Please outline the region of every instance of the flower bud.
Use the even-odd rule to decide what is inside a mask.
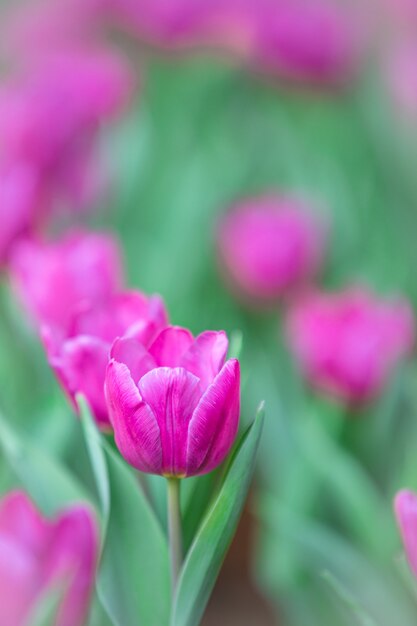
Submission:
[[[93,587],[98,551],[98,534],[94,518],[89,508],[74,505],[63,511],[53,520],[45,519],[38,511],[23,492],[14,492],[6,496],[0,503],[0,624],[10,626],[25,626],[31,623],[37,608],[47,598],[48,594],[58,594],[59,602],[54,623],[58,626],[83,626],[87,617]]]
[[[290,290],[312,278],[319,270],[323,256],[324,240],[324,229],[319,219],[305,209],[301,202],[294,199],[277,196],[265,196],[245,201],[227,213],[220,223],[218,233],[218,241],[221,260],[231,283],[242,296],[255,301],[273,301],[287,294]]]
[[[396,365],[410,353],[414,343],[414,318],[409,304],[404,301],[385,301],[364,290],[351,289],[343,292],[333,294],[323,293],[311,293],[302,298],[289,309],[287,324],[287,334],[290,347],[302,371],[313,386],[346,402],[356,404],[369,400],[381,392]]]
[[[184,477],[208,473],[223,462],[230,450],[238,429],[240,399],[240,375],[239,364],[236,359],[225,360],[228,347],[227,336],[222,332],[207,331],[194,338],[188,330],[171,326],[161,331],[147,350],[135,339],[126,338],[117,340],[112,347],[111,360],[107,369],[105,389],[108,406],[118,448],[126,460],[140,471],[172,477]]]

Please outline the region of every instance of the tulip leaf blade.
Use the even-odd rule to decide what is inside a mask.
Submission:
[[[135,474],[98,431],[91,416],[86,402],[81,401],[82,417],[86,423],[83,429],[84,437],[94,437],[86,443],[101,503],[103,518],[103,532],[100,568],[97,579],[97,592],[102,605],[115,626],[167,626],[169,619],[169,608],[170,602],[168,548],[165,536]]]
[[[94,423],[88,403],[86,399],[83,395],[79,394],[77,397],[77,402],[79,409],[84,438],[98,493],[103,521],[103,525],[106,526],[110,511],[110,491],[108,471],[107,465],[103,449],[101,445],[100,435]]]
[[[195,537],[184,563],[178,586],[171,617],[171,626],[198,626],[210,595],[225,555],[237,526],[249,488],[254,470],[256,455],[261,435],[264,417],[263,405],[260,405],[255,420],[243,435],[232,456],[219,491],[213,503],[209,508]]]

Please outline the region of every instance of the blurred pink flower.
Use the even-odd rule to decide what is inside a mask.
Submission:
[[[360,22],[352,8],[348,10],[333,0],[230,0],[209,0],[203,1],[186,0],[103,0],[114,21],[118,19],[124,26],[134,31],[142,38],[156,45],[169,48],[208,47],[231,53],[259,69],[276,74],[281,77],[318,83],[339,83],[350,77],[358,59],[360,47]]]
[[[109,298],[121,286],[123,275],[121,256],[116,242],[110,235],[84,232],[80,231],[67,233],[61,240],[50,243],[32,240],[23,241],[16,245],[10,263],[10,271],[12,283],[25,306],[39,325],[47,324],[60,333],[66,335],[75,308],[85,301],[93,303]]]
[[[134,338],[119,339],[113,345],[112,358],[108,366],[105,387],[110,416],[114,428],[116,444],[126,460],[140,471],[168,476],[182,477],[203,474],[212,470],[222,462],[230,450],[237,432],[239,417],[240,375],[239,364],[236,359],[225,360],[228,347],[227,336],[222,332],[207,331],[194,338],[188,330],[177,327],[167,327],[156,338],[147,350]]]
[[[399,119],[406,119],[406,121],[417,123],[417,24],[415,39],[404,39],[399,43],[394,43],[389,46],[385,54],[386,55],[384,69],[387,87]]]
[[[126,336],[132,337],[146,348],[150,345],[157,333],[169,323],[163,300],[158,296],[147,297],[138,292],[126,292],[114,295],[102,302],[91,304],[82,304],[71,320],[68,333],[65,338],[55,337],[51,329],[44,329],[44,338],[50,363],[63,387],[75,405],[75,395],[81,392],[87,399],[97,422],[103,428],[109,428],[110,424],[104,393],[104,381],[112,343],[119,337]]]
[[[287,330],[289,344],[303,372],[310,382],[319,389],[337,397],[348,403],[361,403],[372,398],[380,392],[395,367],[413,348],[415,327],[413,313],[408,303],[404,301],[387,302],[379,299],[365,290],[351,289],[337,294],[319,293],[311,293],[302,298],[290,308],[287,321]]]
[[[243,295],[256,300],[274,300],[286,294],[291,289],[312,278],[319,270],[323,256],[325,239],[325,230],[321,221],[305,208],[301,202],[293,198],[270,195],[247,200],[238,205],[223,218],[219,226],[218,239],[221,260],[231,281]]]
[[[92,191],[99,197],[103,184],[96,167],[100,160],[98,133],[103,122],[111,121],[125,109],[132,95],[134,80],[129,66],[122,56],[105,47],[78,46],[62,47],[58,50],[32,55],[16,76],[4,83],[0,91],[0,161],[23,161],[36,169],[44,187],[50,189],[50,200],[59,199],[72,208],[84,208],[84,203],[97,201]]]
[[[0,267],[6,263],[15,243],[23,236],[33,233],[42,216],[43,199],[37,172],[30,167],[23,163],[13,162],[15,163],[0,165]]]
[[[62,512],[53,520],[44,519],[23,492],[14,492],[6,496],[0,503],[0,623],[5,626],[25,626],[31,623],[30,618],[37,606],[48,593],[59,592],[61,598],[55,622],[56,626],[83,626],[87,617],[94,580],[98,549],[98,537],[96,525],[90,509],[84,506],[72,506]]]
[[[17,64],[24,58],[29,58],[41,51],[61,48],[65,45],[98,40],[100,34],[98,8],[100,0],[47,0],[20,0],[0,7],[0,17],[2,25],[2,38],[0,42],[0,55],[10,63]]]
[[[415,576],[417,577],[417,495],[408,490],[402,490],[395,496],[394,507],[397,521],[401,534],[407,558],[410,566]]]

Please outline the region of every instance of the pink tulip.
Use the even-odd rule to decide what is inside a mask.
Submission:
[[[14,3],[9,3],[0,9],[0,17],[2,25],[2,39],[0,43],[0,54],[10,62],[15,64],[16,60],[21,61],[23,57],[28,58],[42,50],[60,49],[63,45],[67,45],[97,40],[99,35],[98,24],[98,13],[95,4],[95,0],[61,0],[57,2],[53,0],[25,0]]]
[[[382,390],[394,368],[412,349],[414,342],[414,318],[410,307],[406,301],[388,302],[380,300],[365,290],[354,289],[336,294],[314,293],[305,296],[289,310],[287,329],[289,344],[304,374],[313,385],[326,393],[332,394],[346,402],[355,404],[364,402],[372,398]]]
[[[122,264],[119,250],[115,241],[110,235],[78,232],[71,232],[60,240],[52,243],[45,243],[33,240],[24,241],[17,246],[11,260],[11,277],[17,291],[27,308],[39,325],[46,324],[65,334],[70,324],[74,308],[84,301],[97,302],[107,299],[118,289],[122,281]]]
[[[220,224],[218,235],[218,240],[221,259],[230,280],[243,295],[256,300],[273,300],[286,294],[291,289],[311,279],[319,270],[323,256],[324,240],[324,230],[319,220],[306,210],[301,202],[291,198],[276,196],[265,196],[245,201],[236,207],[224,217]]]
[[[95,46],[79,46],[71,45],[52,51],[33,53],[13,79],[5,82],[0,91],[0,163],[4,160],[28,163],[35,170],[44,187],[48,189],[54,205],[61,203],[72,208],[85,208],[86,203],[96,202],[101,196],[106,173],[96,171],[101,161],[97,138],[102,123],[111,121],[125,109],[130,100],[133,90],[133,75],[124,58],[107,48]]]
[[[330,0],[286,0],[278,2],[267,0],[264,7],[257,10],[258,24],[249,53],[249,60],[259,68],[291,80],[321,84],[341,84],[351,77],[358,63],[360,45],[359,24],[352,11],[343,10],[341,4]]]
[[[28,164],[16,162],[0,166],[0,266],[6,263],[12,251],[14,246],[21,237],[26,236],[34,231],[42,216],[42,194],[37,173]]]
[[[417,35],[412,39],[406,40],[404,37],[401,44],[392,44],[387,51],[387,57],[385,67],[385,77],[388,91],[397,114],[398,119],[403,120],[417,124]]]
[[[224,460],[231,448],[237,432],[239,417],[240,370],[237,359],[225,360],[228,347],[227,336],[222,332],[207,331],[194,338],[188,330],[172,326],[162,330],[147,350],[134,338],[117,339],[112,348],[111,359],[107,369],[105,388],[110,417],[115,433],[116,444],[126,460],[140,471],[172,477],[182,477],[203,474],[212,470]]]
[[[187,0],[102,0],[113,21],[118,21],[147,41],[166,48],[185,48],[194,47],[216,49],[230,53],[257,68],[286,78],[317,83],[340,83],[350,76],[358,60],[360,23],[353,12],[342,8],[338,2],[331,0],[241,0],[208,0],[204,3]]]
[[[59,593],[60,600],[55,622],[56,626],[83,626],[87,617],[94,580],[98,549],[98,538],[96,525],[90,509],[84,506],[72,506],[62,512],[53,520],[44,519],[23,492],[14,492],[6,496],[0,503],[0,625],[5,626],[25,626],[31,623],[36,609],[49,593]]]
[[[401,534],[407,558],[414,575],[417,577],[417,495],[411,491],[405,490],[398,492],[395,498],[394,505],[397,521]]]
[[[55,337],[49,329],[44,329],[44,337],[50,363],[63,387],[76,406],[75,397],[77,393],[83,394],[87,399],[97,422],[104,430],[110,427],[107,407],[104,395],[104,380],[112,344],[116,338],[124,336],[132,337],[145,347],[149,346],[159,331],[167,325],[168,319],[164,304],[159,296],[146,297],[138,292],[128,292],[112,296],[103,302],[92,304],[82,304],[71,320],[66,338]]]

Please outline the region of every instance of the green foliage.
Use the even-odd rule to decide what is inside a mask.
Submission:
[[[225,474],[222,485],[213,503],[207,512],[188,552],[178,585],[171,622],[171,626],[198,626],[215,582],[227,549],[235,531],[248,491],[254,469],[255,461],[263,424],[263,407],[261,407],[253,424],[242,437],[231,459]]]

